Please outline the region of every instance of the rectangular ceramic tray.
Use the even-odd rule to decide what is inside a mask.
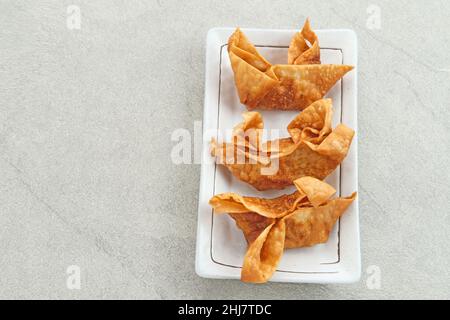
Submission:
[[[213,195],[228,192],[233,192],[243,195],[269,198],[293,192],[295,188],[290,188],[280,191],[270,191],[258,192],[250,186],[237,180],[223,167],[215,164],[210,155],[209,141],[213,138],[229,141],[232,128],[242,120],[241,114],[247,110],[239,101],[227,52],[227,40],[235,29],[229,28],[216,28],[209,30],[207,38],[205,98],[204,106],[201,180],[199,194],[198,223],[196,257],[196,271],[199,276],[210,278],[227,279],[239,279],[243,260],[247,245],[242,233],[228,215],[214,215],[208,201]],[[318,283],[347,283],[357,281],[360,277],[360,248],[358,216],[358,201],[356,200],[336,224],[327,243],[308,248],[286,250],[276,272],[270,281]],[[357,41],[355,33],[350,30],[317,30],[321,51],[322,64],[346,64],[355,66],[355,70],[349,73],[333,87],[326,97],[333,98],[333,126],[341,122],[354,129],[356,134],[346,159],[327,180],[337,191],[336,196],[348,196],[358,189],[357,164]],[[292,37],[298,30],[287,30],[241,29],[264,57],[273,64],[287,64],[287,49]],[[263,114],[265,129],[281,129],[284,136],[288,136],[286,128],[289,123],[299,112],[293,111],[259,111]]]

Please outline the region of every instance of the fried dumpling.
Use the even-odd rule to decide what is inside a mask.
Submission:
[[[216,158],[216,162],[227,167],[235,177],[251,185],[258,190],[282,189],[293,184],[294,180],[306,176],[310,176],[322,180],[332,173],[343,160],[348,152],[355,132],[341,123],[333,131],[331,127],[332,115],[332,103],[330,99],[323,99],[316,102],[300,113],[287,127],[291,137],[262,143],[262,137],[263,120],[260,114],[256,112],[244,112],[244,122],[235,127],[233,131],[233,139],[231,143],[219,143],[213,139],[211,146],[211,153]]]
[[[320,49],[317,36],[311,29],[308,21],[306,21],[304,28],[293,37],[288,52],[288,65],[272,65],[263,57],[259,54],[255,47],[247,38],[239,28],[230,37],[228,43],[228,51],[231,64],[234,74],[235,83],[240,100],[250,110],[258,109],[275,110],[303,110],[312,103],[323,98],[328,91],[348,72],[354,67],[345,65],[320,65]]]
[[[294,193],[273,199],[263,199],[248,197],[244,197],[231,193],[213,196],[210,202],[216,214],[228,212],[242,231],[248,243],[248,248],[245,255],[240,279],[245,282],[260,283],[267,282],[275,271],[282,256],[284,249],[307,247],[326,242],[337,220],[341,216],[356,197],[356,193],[346,198],[337,198],[329,200],[336,190],[326,183],[311,177],[304,177],[294,181],[298,190]]]

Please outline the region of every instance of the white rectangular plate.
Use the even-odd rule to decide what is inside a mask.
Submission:
[[[231,129],[242,120],[241,114],[247,110],[239,101],[227,52],[227,41],[234,29],[230,28],[216,28],[210,30],[207,37],[205,98],[203,124],[203,141],[200,191],[199,198],[196,262],[196,271],[199,276],[210,278],[227,279],[239,279],[243,260],[247,245],[242,233],[228,215],[214,215],[208,201],[213,195],[228,192],[233,192],[243,195],[269,198],[294,192],[293,187],[280,191],[270,191],[258,192],[250,186],[236,179],[223,167],[215,164],[210,155],[209,141],[213,137],[222,140],[230,141]],[[278,267],[270,281],[318,283],[347,283],[357,281],[360,277],[360,253],[358,213],[358,201],[356,200],[336,225],[327,243],[308,248],[286,250]],[[357,42],[355,33],[350,30],[318,30],[322,64],[345,64],[357,66]],[[343,123],[357,131],[357,67],[333,87],[327,96],[333,99],[333,124]],[[287,64],[287,49],[292,37],[298,30],[272,30],[242,29],[248,38],[253,42],[261,54],[273,64]],[[346,159],[327,180],[337,191],[337,196],[349,196],[353,191],[358,191],[357,174],[357,136],[356,134]],[[283,135],[288,136],[286,128],[289,123],[298,113],[297,111],[260,111],[264,118],[265,129],[281,129]]]

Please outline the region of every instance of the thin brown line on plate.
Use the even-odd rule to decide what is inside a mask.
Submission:
[[[224,44],[220,46],[219,69],[219,82],[217,116],[216,141],[218,138],[219,125],[220,111],[220,103],[222,67],[222,56],[223,48],[229,44]],[[211,221],[211,233],[210,256],[212,261],[216,264],[227,267],[238,269],[242,269],[242,267],[228,264],[220,262],[215,260],[213,256],[213,237],[214,215],[214,211],[215,210],[211,209],[212,220]],[[340,244],[341,218],[339,218],[338,223],[338,239],[337,252],[338,258],[336,262],[326,263],[320,263],[320,265],[332,265],[339,264],[341,259],[340,254]],[[336,274],[340,271],[308,272],[297,271],[281,270],[276,270],[276,272],[284,273],[303,274]],[[340,121],[342,124],[343,114],[343,88],[344,84],[343,79],[340,80],[341,86],[341,100]],[[342,170],[341,163],[339,166],[339,197],[343,196],[342,195],[342,175],[341,177]],[[344,54],[342,48],[335,48],[325,47],[321,50],[335,50],[341,52],[341,65],[344,61]],[[288,48],[288,46],[257,45],[254,47],[271,48]],[[215,163],[214,173],[213,194],[215,194],[216,185],[217,163]]]

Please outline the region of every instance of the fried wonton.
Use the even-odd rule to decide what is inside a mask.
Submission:
[[[285,249],[307,247],[326,242],[336,222],[356,197],[356,193],[346,198],[337,198],[329,200],[336,190],[326,183],[311,177],[304,177],[294,181],[298,190],[294,193],[273,199],[265,199],[245,197],[230,193],[215,196],[209,201],[216,213],[229,213],[243,233],[248,243],[248,248],[245,255],[240,279],[245,282],[262,283],[267,282],[275,271]]]
[[[211,154],[216,157],[216,162],[227,167],[235,177],[251,185],[258,190],[282,189],[293,184],[294,180],[306,176],[310,176],[322,180],[332,173],[343,160],[348,152],[355,132],[341,123],[333,131],[331,127],[332,115],[332,103],[330,99],[324,99],[316,102],[300,113],[288,126],[290,138],[279,139],[262,143],[262,135],[263,121],[261,115],[256,112],[244,112],[244,122],[235,127],[233,131],[233,139],[231,143],[218,143],[213,139],[211,145]]]
[[[259,54],[255,47],[246,37],[239,28],[230,37],[228,43],[228,51],[231,64],[234,73],[235,83],[241,103],[247,106],[248,110],[260,109],[275,110],[303,110],[312,103],[320,99],[348,72],[354,67],[345,65],[320,65],[320,49],[317,36],[311,29],[309,21],[306,21],[304,28],[293,37],[288,52],[288,65],[272,65],[263,57]]]

